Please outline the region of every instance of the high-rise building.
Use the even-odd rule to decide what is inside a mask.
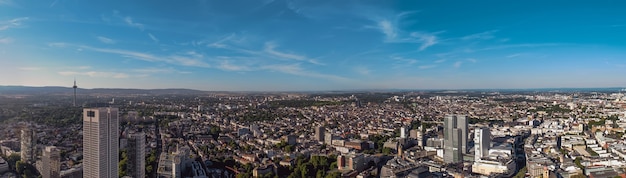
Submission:
[[[461,115],[457,116],[453,115],[448,115],[444,120],[444,161],[447,163],[457,163],[462,161],[464,153],[467,153],[467,140],[468,126],[466,117]]]
[[[41,163],[41,168],[40,172],[42,176],[42,178],[60,178],[60,154],[59,149],[58,149],[54,146],[46,146],[42,152]]]
[[[20,140],[21,146],[21,156],[20,154],[22,161],[23,161],[30,164],[34,164],[36,159],[36,140],[34,131],[28,128],[25,128],[21,130],[21,142]]]
[[[145,133],[141,132],[136,132],[138,133],[133,133],[128,135],[127,144],[127,148],[128,158],[129,162],[127,172],[131,177],[145,177],[145,159],[146,155],[145,150],[146,145],[145,143],[146,137]]]
[[[325,136],[325,128],[322,126],[317,126],[315,130],[315,139],[319,141],[320,142],[324,142]]]
[[[478,128],[474,130],[475,155],[475,159],[477,160],[482,158],[483,157],[488,155],[490,146],[490,136],[491,138],[490,129],[486,127],[484,128]]]
[[[401,126],[400,131],[400,138],[407,138],[409,135],[409,128],[408,128],[405,126]]]
[[[86,177],[92,177],[109,178],[118,177],[119,148],[118,141],[119,143],[118,129],[119,125],[118,116],[118,108],[103,107],[101,108],[87,108],[83,109],[83,175]]]

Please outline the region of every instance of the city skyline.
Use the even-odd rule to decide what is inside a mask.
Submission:
[[[603,1],[588,3],[570,2],[566,3],[534,1],[526,2],[507,2],[489,1],[471,2],[353,1],[251,1],[244,3],[209,1],[180,2],[114,1],[100,2],[30,1],[0,0],[0,74],[7,77],[0,78],[0,85],[51,86],[70,86],[74,77],[81,88],[184,88],[204,90],[261,91],[384,89],[475,89],[626,87],[626,79],[621,78],[626,72],[624,36],[619,33],[626,28],[626,23],[623,19],[624,2]]]

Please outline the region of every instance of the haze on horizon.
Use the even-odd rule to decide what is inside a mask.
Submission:
[[[56,0],[34,1],[0,0],[0,76],[0,85],[53,86],[71,87],[75,77],[80,88],[181,88],[228,91],[394,89],[565,88],[626,87],[626,34],[626,2],[604,0],[591,2],[499,1],[367,1],[348,0],[344,1],[323,0],[317,1],[290,0],[208,1],[125,1],[117,0],[100,2]]]

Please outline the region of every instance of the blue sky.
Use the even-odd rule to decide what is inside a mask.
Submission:
[[[573,87],[626,87],[626,3],[619,1],[401,1],[325,0],[172,1],[133,1],[23,0],[0,0],[0,85],[57,86],[71,86],[75,77],[81,88],[186,88],[207,90],[264,91],[380,89],[463,89]]]

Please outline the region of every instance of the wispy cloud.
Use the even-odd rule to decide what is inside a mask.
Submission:
[[[418,32],[415,32],[411,33],[411,36],[417,38],[417,41],[421,44],[419,48],[420,52],[421,51],[425,49],[438,43],[437,36],[435,36],[435,34],[430,33]]]
[[[0,44],[9,44],[13,42],[13,39],[8,37],[0,37]]]
[[[115,44],[116,42],[115,40],[101,36],[98,36],[97,39],[101,42],[107,44]]]
[[[514,58],[524,55],[521,53],[514,53],[516,54],[507,55],[506,58]]]
[[[378,26],[382,33],[385,34],[386,38],[387,41],[391,41],[396,39],[397,37],[397,31],[391,21],[384,19],[379,21],[378,22]]]
[[[13,1],[14,0],[0,0],[0,6],[11,6],[15,4]]]
[[[109,78],[127,78],[131,77],[126,73],[112,72],[90,71],[85,72],[71,71],[61,71],[57,74],[64,76],[79,76],[77,75],[84,76],[94,77]]]
[[[372,71],[368,68],[364,66],[358,66],[354,68],[354,71],[359,74],[364,75],[369,75],[371,72]]]
[[[153,54],[141,52],[127,50],[108,48],[100,48],[83,45],[75,45],[63,43],[50,43],[49,46],[54,47],[67,47],[69,46],[97,52],[113,54],[119,55],[125,57],[146,61],[153,62],[163,62],[171,64],[186,66],[203,67],[210,67],[210,65],[203,60],[203,55],[196,53],[198,52],[191,51],[183,53],[177,53],[169,55],[163,56],[158,56]]]
[[[22,22],[27,20],[30,18],[26,17],[19,17],[21,18],[16,18],[6,21],[0,21],[0,31],[5,30],[12,28],[16,28],[22,26]]]
[[[419,51],[425,50],[425,49],[438,43],[438,39],[436,35],[442,32],[433,33],[423,32],[419,31],[407,32],[401,29],[399,25],[404,18],[410,14],[415,13],[415,11],[410,12],[404,12],[397,15],[393,18],[371,18],[370,20],[375,21],[375,27],[367,26],[365,28],[372,28],[376,29],[381,32],[384,36],[384,43],[416,43],[420,44]]]
[[[393,64],[393,68],[398,68],[409,67],[413,65],[414,64],[420,62],[416,59],[406,58],[398,56],[394,56],[390,57],[394,60]]]
[[[456,68],[460,68],[463,63],[463,61],[458,61],[456,62],[452,65]]]
[[[276,50],[277,45],[273,42],[267,42],[264,48],[264,52],[276,58],[281,59],[288,59],[300,61],[305,61],[313,64],[317,64],[319,65],[322,64],[313,59],[311,59],[303,55],[295,54],[296,53],[283,52]]]
[[[138,28],[139,29],[143,31],[144,29],[144,24],[139,23],[132,21],[134,20],[130,17],[128,16],[124,18],[123,17],[124,22],[128,25],[132,27]]]
[[[168,74],[172,73],[187,74],[192,73],[190,72],[177,70],[173,68],[140,68],[138,69],[134,69],[131,71],[142,74],[140,75],[142,76],[146,76],[149,74]]]
[[[342,77],[334,75],[317,73],[317,72],[308,71],[304,69],[299,65],[301,64],[296,64],[284,65],[278,64],[276,65],[269,65],[261,66],[261,69],[289,74],[300,76],[318,78],[330,80],[335,81],[348,81],[349,79]]]
[[[39,67],[21,67],[17,69],[20,69],[18,70],[29,71],[37,71],[43,69]]]
[[[463,40],[484,40],[491,39],[495,37],[493,34],[499,31],[497,30],[489,30],[491,31],[480,32],[482,33],[477,33],[469,35],[460,38]]]
[[[251,69],[250,67],[242,65],[237,65],[232,63],[232,62],[228,60],[224,60],[220,62],[220,63],[217,67],[222,70],[229,71],[250,71]]]
[[[468,58],[467,61],[474,63],[478,62],[477,61],[476,59],[472,58]]]
[[[160,40],[153,35],[154,34],[148,33],[148,35],[150,38],[152,40],[156,43],[160,42],[158,41]]]
[[[513,44],[501,45],[491,46],[480,49],[474,50],[477,51],[496,50],[504,49],[517,48],[533,48],[542,47],[557,46],[564,45],[566,44],[554,43],[528,43],[524,44]]]
[[[419,68],[417,69],[428,69],[433,68],[438,66],[436,65],[422,65],[417,67]]]
[[[446,61],[446,59],[441,59],[433,61],[435,63],[442,63]]]

